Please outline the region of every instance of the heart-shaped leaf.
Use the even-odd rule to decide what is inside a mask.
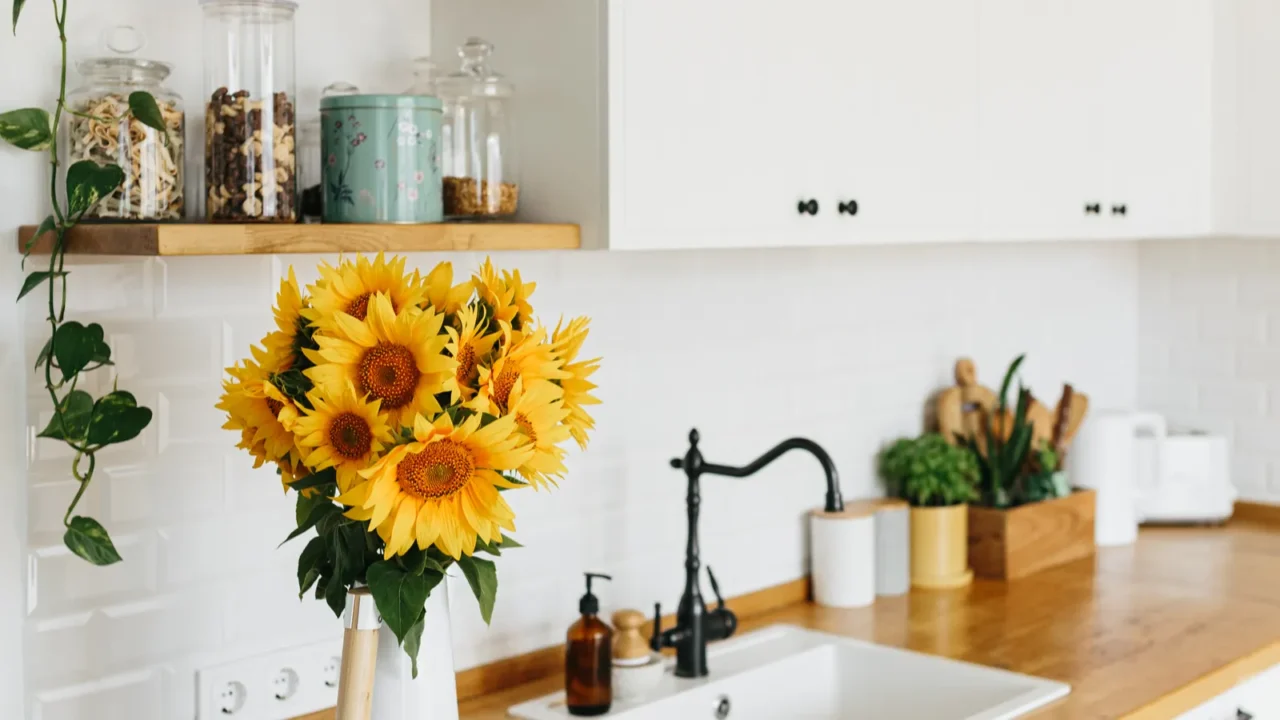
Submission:
[[[155,99],[150,93],[143,91],[134,91],[128,98],[129,107],[132,115],[145,125],[163,133],[167,130],[163,116]]]
[[[88,437],[89,445],[102,446],[126,442],[138,436],[152,420],[152,411],[144,407],[138,407],[133,395],[125,391],[115,391],[98,399],[94,406]]]
[[[58,440],[68,440],[78,443],[82,442],[92,416],[94,405],[93,399],[88,393],[81,390],[74,390],[61,400],[59,407],[62,413],[55,413],[49,424],[38,436]]]
[[[20,300],[34,290],[51,277],[64,277],[69,273],[65,272],[56,272],[38,271],[29,274],[25,280],[17,299]]]
[[[492,614],[496,599],[498,584],[495,564],[491,561],[464,555],[457,563],[462,570],[480,606],[482,617],[486,624],[490,623]]]
[[[60,326],[54,336],[53,353],[64,379],[69,379],[80,372],[92,362],[102,362],[110,359],[110,349],[105,342],[103,328],[96,323],[86,326],[72,320]]]
[[[47,111],[39,108],[26,108],[10,111],[0,114],[0,138],[14,146],[24,150],[39,151],[48,150],[51,145],[53,136],[50,116]],[[15,18],[20,9],[20,5],[15,3]]]
[[[443,575],[429,572],[419,576],[406,573],[394,562],[384,561],[375,563],[369,567],[366,574],[367,582],[383,620],[402,644],[409,631],[423,614],[427,598],[433,588],[441,582]]]
[[[72,518],[64,535],[64,542],[69,549],[78,556],[95,565],[104,566],[113,564],[122,560],[104,527],[95,520],[85,517],[77,516]]]
[[[124,172],[116,165],[101,165],[91,160],[82,160],[71,165],[67,170],[66,184],[69,214],[76,219],[92,208],[118,188],[124,182]]]

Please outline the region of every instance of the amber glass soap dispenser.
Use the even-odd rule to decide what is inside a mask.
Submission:
[[[599,603],[592,591],[592,581],[596,578],[611,580],[611,576],[595,573],[586,573],[586,594],[581,598],[579,607],[581,616],[568,630],[567,639],[565,672],[566,680],[566,706],[572,716],[598,716],[609,712],[612,702],[611,670],[613,630],[598,617]]]

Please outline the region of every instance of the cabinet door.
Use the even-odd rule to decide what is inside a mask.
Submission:
[[[978,0],[844,0],[841,21],[813,26],[811,34],[828,47],[834,78],[826,93],[828,104],[823,135],[827,140],[821,184],[838,211],[823,221],[830,224],[830,242],[841,244],[968,240],[978,237]]]
[[[1103,235],[1105,219],[1101,212],[1105,194],[1099,88],[1103,62],[1097,49],[1105,37],[1103,25],[1110,0],[981,0],[979,33],[981,230],[984,238],[1021,240],[1090,238]]]
[[[1237,147],[1229,187],[1240,195],[1238,217],[1229,218],[1230,228],[1243,234],[1273,237],[1280,233],[1280,143],[1280,90],[1276,70],[1280,65],[1280,4],[1274,0],[1238,0],[1232,4],[1236,14],[1228,35],[1236,44],[1235,67],[1238,103],[1228,111],[1234,122]]]
[[[824,113],[821,78],[810,70],[823,67],[823,47],[806,39],[805,30],[839,3],[826,0],[796,0],[784,6],[770,0],[612,0],[609,9],[609,83],[610,247],[619,248],[735,247],[798,243],[815,218],[797,211],[800,200],[818,199],[820,212],[833,212],[810,182],[810,165],[817,142],[812,126]]]
[[[1211,0],[1109,0],[1105,14],[1109,50],[1102,80],[1103,129],[1107,183],[1104,212],[1111,229],[1108,236],[1137,238],[1205,235],[1209,232],[1212,200],[1211,175],[1213,16]]]

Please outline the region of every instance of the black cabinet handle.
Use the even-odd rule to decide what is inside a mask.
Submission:
[[[1097,215],[1101,213],[1101,203],[1093,203],[1085,205],[1085,213],[1088,214]]]
[[[849,200],[851,201],[838,203],[838,212],[841,214],[847,214],[851,216],[857,215],[859,208],[859,206],[856,200]]]
[[[1113,216],[1127,216],[1127,205],[1123,204],[1118,204],[1116,205],[1112,205],[1111,212]]]
[[[815,217],[819,211],[819,205],[817,200],[812,199],[807,201],[803,200],[799,201],[798,206],[798,212],[802,215],[807,214]]]

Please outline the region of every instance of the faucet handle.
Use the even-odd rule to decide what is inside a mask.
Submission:
[[[717,609],[722,610],[725,608],[725,602],[721,594],[721,592],[713,572],[710,566],[708,566],[707,570],[712,590],[717,602]]]
[[[654,608],[654,613],[652,631],[650,646],[654,652],[659,652],[662,648],[662,635],[661,604],[655,601]]]

